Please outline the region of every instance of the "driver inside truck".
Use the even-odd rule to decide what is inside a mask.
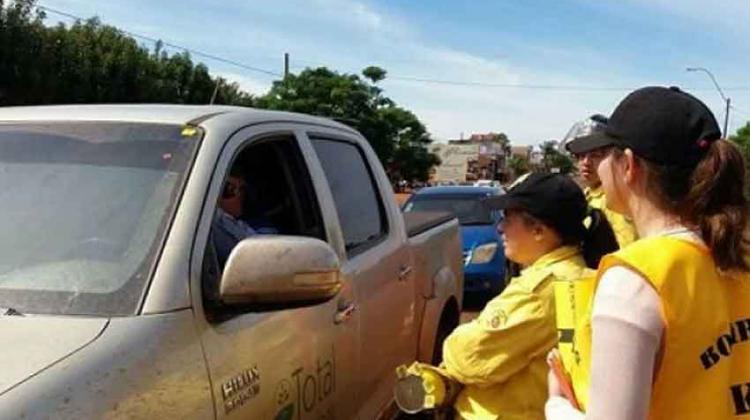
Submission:
[[[225,182],[219,202],[214,221],[213,238],[220,266],[224,265],[234,247],[242,240],[258,234],[274,234],[278,232],[267,219],[257,216],[251,220],[247,219],[249,212],[248,193],[248,185],[242,172],[239,168],[235,167],[231,171]]]

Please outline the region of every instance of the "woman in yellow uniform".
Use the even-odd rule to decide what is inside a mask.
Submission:
[[[590,207],[602,210],[615,233],[619,246],[623,247],[633,242],[636,238],[635,229],[631,221],[622,215],[607,208],[602,187],[602,183],[597,172],[597,168],[605,156],[606,147],[602,147],[598,141],[607,124],[607,118],[599,114],[595,114],[586,120],[574,124],[563,140],[566,150],[575,158],[579,176],[585,186],[584,193]]]
[[[508,194],[488,200],[487,204],[491,207],[505,210],[505,216],[500,227],[504,238],[506,257],[525,267],[520,275],[512,280],[501,294],[489,302],[476,319],[457,328],[444,342],[444,361],[440,368],[442,374],[464,386],[453,405],[458,416],[463,419],[542,419],[544,406],[547,397],[545,356],[558,342],[555,314],[553,283],[556,279],[573,280],[593,273],[586,266],[581,246],[586,248],[586,254],[596,260],[602,255],[585,244],[597,243],[598,231],[588,232],[583,224],[587,211],[587,204],[581,190],[568,176],[548,174],[531,174],[509,190]],[[609,236],[614,247],[614,236],[607,225]]]
[[[746,226],[749,208],[744,194],[745,163],[736,146],[720,138],[720,130],[710,110],[696,98],[675,88],[649,87],[632,92],[616,108],[599,143],[610,150],[598,168],[608,206],[632,219],[641,239],[602,260],[599,268],[591,315],[583,330],[591,333],[582,345],[590,347],[590,359],[582,362],[590,366],[590,387],[573,386],[577,395],[586,394],[585,414],[575,409],[562,395],[559,382],[553,374],[549,376],[550,398],[545,407],[547,419],[672,419],[689,420],[750,418],[750,278],[748,274]]]

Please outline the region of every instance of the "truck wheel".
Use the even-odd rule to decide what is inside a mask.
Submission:
[[[457,305],[454,300],[449,301],[444,310],[439,323],[433,350],[432,365],[437,366],[443,361],[443,343],[448,336],[458,325],[460,316]]]

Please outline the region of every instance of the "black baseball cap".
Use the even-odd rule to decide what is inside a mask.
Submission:
[[[638,156],[657,164],[681,166],[695,166],[705,155],[711,143],[721,138],[721,131],[713,114],[705,104],[695,97],[675,87],[645,87],[632,92],[620,102],[609,119],[605,132],[608,139],[607,145],[611,145],[630,149]]]
[[[605,131],[608,121],[607,117],[600,114],[596,114],[583,121],[578,122],[574,124],[563,139],[563,143],[567,151],[573,154],[581,154],[589,152],[602,147],[610,145],[610,139],[606,136]]]
[[[568,176],[557,174],[531,173],[511,187],[506,194],[485,199],[485,205],[494,209],[514,209],[523,210],[536,218],[549,225],[564,237],[573,237],[582,238],[586,232],[583,222],[587,214],[587,202],[581,188]]]

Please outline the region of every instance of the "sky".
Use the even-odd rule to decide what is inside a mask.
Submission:
[[[438,142],[478,133],[505,132],[514,144],[534,144],[563,137],[573,123],[595,113],[610,114],[619,101],[633,89],[649,85],[679,86],[705,101],[723,126],[726,104],[706,73],[685,71],[687,67],[704,67],[712,72],[726,96],[731,98],[730,134],[750,120],[750,4],[745,0],[704,1],[700,0],[495,0],[489,1],[427,0],[159,0],[38,0],[41,5],[82,17],[97,16],[105,23],[136,33],[207,53],[272,73],[283,72],[283,53],[290,53],[292,73],[308,67],[326,66],[339,72],[358,73],[370,64],[385,68],[389,76],[381,83],[386,95],[416,114]],[[194,60],[204,62],[213,73],[235,81],[252,94],[264,94],[278,76],[194,55]],[[70,23],[70,19],[49,12],[47,21]]]

